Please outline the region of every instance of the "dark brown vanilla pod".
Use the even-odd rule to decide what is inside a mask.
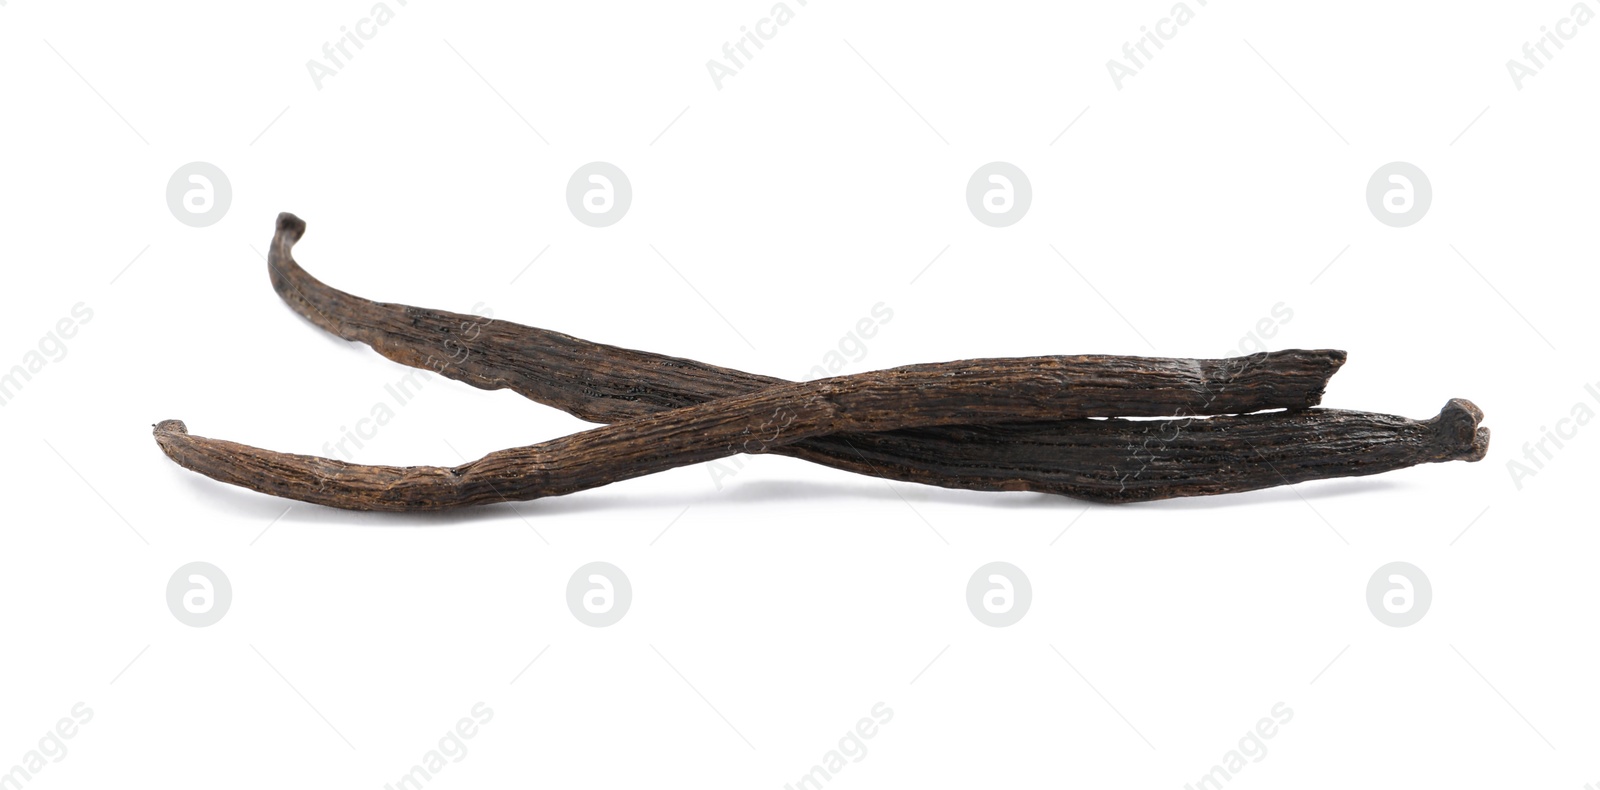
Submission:
[[[1104,503],[1122,503],[1242,492],[1315,480],[1378,474],[1426,463],[1481,460],[1487,452],[1490,431],[1480,425],[1482,412],[1468,400],[1452,399],[1436,417],[1419,421],[1391,415],[1320,408],[1301,411],[1162,420],[1075,420],[1050,423],[968,426],[857,435],[828,435],[787,448],[795,457],[897,480],[971,490],[1044,492]]]
[[[966,489],[1047,491],[1100,502],[1129,502],[1247,491],[1316,479],[1370,475],[1424,463],[1481,459],[1487,450],[1489,430],[1478,426],[1482,413],[1469,402],[1455,398],[1435,418],[1419,421],[1388,415],[1327,409],[1168,420],[1077,420],[1050,434],[1059,440],[1038,442],[1037,425],[994,425],[956,428],[968,453],[947,454],[949,438],[867,433],[846,441],[835,435],[805,451],[898,478],[937,485],[960,479]],[[596,429],[536,445],[499,451],[457,467],[398,467],[361,465],[311,456],[287,454],[191,435],[180,420],[157,424],[154,435],[164,452],[179,465],[217,480],[272,495],[346,509],[397,511],[429,511],[564,494],[742,451],[741,443],[727,444],[718,431],[759,443],[724,418],[729,409],[715,402]],[[1018,455],[1018,442],[990,443],[1009,434],[1028,437],[1032,454]],[[1006,446],[1005,466],[993,466],[985,450]]]
[[[1259,407],[1263,394],[1281,397],[1281,382],[1270,376],[1207,361],[1090,356],[971,360],[916,365],[807,382],[777,384],[753,392],[647,415],[530,446],[500,451],[460,467],[372,467],[271,452],[189,436],[180,421],[166,421],[157,426],[156,439],[174,462],[217,479],[305,501],[355,509],[426,510],[557,495],[740,453],[756,453],[809,438],[843,432],[870,432],[977,422],[1021,422],[1121,415],[1159,417],[1230,413]],[[1288,387],[1293,403],[1306,399],[1305,390]],[[1230,385],[1213,389],[1224,378]]]
[[[282,299],[304,317],[336,336],[365,343],[389,359],[486,389],[507,389],[590,421],[610,422],[751,392],[789,382],[690,360],[596,343],[553,331],[441,310],[372,301],[329,287],[306,272],[293,258],[292,247],[304,234],[305,223],[293,214],[280,213],[268,257],[271,282]],[[1015,376],[1005,384],[1024,385],[1026,368],[1037,370],[1036,386],[1048,387],[1069,384],[1104,394],[1086,416],[1144,416],[1130,388],[1171,387],[1188,391],[1191,397],[1173,403],[1177,414],[1241,413],[1281,408],[1298,409],[1318,405],[1330,377],[1346,361],[1343,350],[1288,350],[1227,359],[1191,359],[1090,355],[960,361],[962,375],[981,375],[982,365],[1005,366]],[[972,401],[972,424],[1006,419],[1004,407],[990,415],[981,403]],[[1053,380],[1053,370],[1071,369],[1083,373],[1069,382]],[[892,378],[892,370],[875,374]]]

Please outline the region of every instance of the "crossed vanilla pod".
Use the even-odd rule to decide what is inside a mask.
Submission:
[[[538,444],[502,450],[457,466],[374,466],[266,450],[190,434],[180,420],[156,424],[155,439],[173,462],[220,481],[272,495],[341,508],[388,511],[436,510],[553,496],[741,453],[777,453],[884,479],[977,490],[1046,492],[1099,502],[1129,502],[1246,491],[1316,479],[1369,475],[1431,462],[1482,459],[1490,436],[1475,405],[1455,398],[1430,420],[1314,407],[1347,355],[1336,350],[1289,350],[1221,360],[1095,355],[981,359],[924,364],[798,383],[689,360],[594,343],[557,332],[444,311],[367,300],[329,287],[305,272],[290,254],[306,223],[287,212],[279,216],[267,263],[273,287],[291,308],[335,336],[366,343],[387,358],[485,389],[507,389],[589,421],[610,424]]]

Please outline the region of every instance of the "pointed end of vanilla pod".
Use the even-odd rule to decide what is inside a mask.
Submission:
[[[185,423],[181,420],[173,419],[168,419],[154,425],[154,433],[158,436],[165,434],[187,434],[187,428]]]
[[[1317,349],[1301,353],[1320,359],[1326,366],[1327,371],[1323,378],[1323,387],[1308,395],[1306,406],[1310,407],[1320,405],[1322,397],[1325,393],[1328,382],[1342,367],[1348,359],[1347,351],[1336,349]]]
[[[1348,352],[1337,349],[1319,349],[1311,351],[1303,352],[1309,355],[1314,355],[1322,360],[1328,369],[1327,378],[1330,378],[1341,369],[1348,359]]]
[[[1255,355],[1251,358],[1282,358],[1289,357],[1316,361],[1326,366],[1336,372],[1348,359],[1348,351],[1337,349],[1309,349],[1293,348],[1275,352]]]
[[[1336,349],[1289,349],[1281,353],[1288,355],[1293,355],[1316,362],[1320,367],[1321,386],[1307,392],[1302,407],[1309,408],[1320,405],[1330,379],[1340,370],[1349,357],[1347,351]]]
[[[167,440],[175,436],[186,436],[188,433],[186,424],[182,420],[168,419],[153,425],[153,434],[157,441],[165,446]]]
[[[1482,460],[1487,454],[1490,435],[1489,428],[1479,426],[1484,415],[1476,405],[1466,399],[1454,398],[1449,401],[1433,421],[1443,460],[1461,460],[1472,462]]]
[[[298,241],[304,233],[306,226],[304,220],[289,212],[283,212],[278,215],[275,231],[275,238],[285,238],[291,242]]]
[[[158,442],[165,446],[166,440],[173,436],[184,435],[188,433],[186,425],[182,420],[168,419],[153,425],[153,434]]]
[[[1341,367],[1347,361],[1348,355],[1348,351],[1337,349],[1322,349],[1315,352],[1323,355],[1328,359],[1330,364],[1335,368]]]
[[[174,461],[180,461],[178,444],[182,441],[178,437],[188,436],[187,426],[182,420],[171,419],[161,421],[153,426],[153,434],[156,441],[164,453]]]

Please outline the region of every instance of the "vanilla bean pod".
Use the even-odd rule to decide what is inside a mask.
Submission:
[[[651,414],[534,445],[500,451],[454,468],[366,466],[273,452],[189,435],[183,423],[171,419],[156,426],[156,440],[171,459],[185,467],[223,481],[290,498],[343,508],[374,510],[429,510],[564,494],[743,452],[759,452],[813,437],[844,432],[869,432],[983,421],[1018,422],[1126,415],[1152,417],[1223,414],[1251,410],[1285,397],[1279,377],[1228,365],[1238,360],[1197,360],[1102,356],[1008,358],[923,364],[807,382],[778,384],[753,392]],[[1306,391],[1290,387],[1292,402],[1304,402]]]
[[[1046,471],[1045,479],[1030,478],[1030,487],[1102,502],[1128,502],[1245,491],[1315,479],[1368,475],[1431,462],[1480,460],[1487,451],[1489,432],[1478,425],[1482,415],[1470,402],[1453,398],[1436,418],[1420,421],[1389,415],[1328,409],[1166,420],[1071,420],[1071,429],[1042,442],[1034,424],[957,427],[975,445],[1011,432],[1033,447],[1031,456],[1007,455],[1014,467],[978,467],[944,455],[945,435],[926,442],[922,465],[902,466],[906,479],[940,485],[946,477],[973,474],[993,483],[990,490],[1016,490],[1020,473],[1032,466]],[[500,451],[452,468],[372,466],[264,450],[237,443],[191,435],[180,420],[157,424],[154,435],[164,452],[179,465],[226,483],[281,497],[347,509],[403,511],[445,509],[564,494],[741,451],[751,441],[760,442],[714,402],[592,430],[532,446]],[[858,460],[870,467],[902,464],[919,437],[868,433],[847,444]],[[721,428],[742,442],[718,446],[705,432]],[[879,440],[887,440],[892,452],[884,453]]]
[[[485,389],[506,388],[589,421],[610,422],[750,392],[789,382],[695,361],[595,343],[558,332],[446,311],[372,301],[329,287],[310,275],[294,261],[291,249],[304,233],[305,223],[293,214],[280,214],[268,258],[271,282],[282,299],[304,317],[336,336],[365,343],[387,358]],[[1111,375],[1148,368],[1176,372],[1194,393],[1195,414],[1239,413],[1280,408],[1298,409],[1317,405],[1329,379],[1345,361],[1345,352],[1334,350],[1289,350],[1244,357],[1207,360],[1086,355],[1026,358],[1046,367],[1060,361],[1103,368]],[[1117,410],[1112,406],[1091,416],[1138,416],[1138,412]],[[981,404],[974,404],[973,422],[989,422]]]
[[[1119,503],[1241,492],[1312,480],[1371,475],[1425,463],[1481,460],[1487,452],[1490,429],[1479,426],[1483,413],[1468,400],[1451,399],[1436,417],[1419,421],[1391,415],[1319,408],[1300,411],[1164,420],[1075,420],[1042,424],[955,426],[930,437],[920,431],[819,438],[819,450],[856,461],[902,480],[939,486],[947,479],[960,478],[965,489],[1046,491],[1098,502]],[[952,441],[963,441],[972,451],[953,457],[944,451]]]
[[[487,389],[506,388],[591,421],[610,422],[759,390],[785,381],[700,362],[595,343],[556,332],[445,311],[376,302],[333,289],[310,275],[293,259],[292,247],[304,233],[305,223],[289,213],[279,217],[269,255],[269,270],[275,290],[296,312],[337,336],[366,343],[388,358]],[[1140,461],[1132,454],[1099,470],[1083,467],[1084,459],[1072,455],[1042,456],[1037,448],[1072,446],[1086,426],[1070,421],[993,432],[935,427],[876,433],[869,439],[846,432],[768,448],[772,451],[858,473],[956,488],[1041,491],[1090,498],[1105,497],[1103,473],[1124,474]],[[1231,409],[1240,412],[1279,407],[1298,408],[1314,405],[1346,355],[1338,351],[1287,351],[1221,361],[1199,361],[1205,379],[1198,384],[1209,400],[1225,392],[1248,397]],[[869,461],[854,446],[869,445],[877,450]],[[1259,400],[1251,393],[1258,380],[1266,386]],[[1094,441],[1110,441],[1102,430],[1092,434]],[[982,422],[975,412],[967,422]],[[903,440],[904,452],[894,449]]]

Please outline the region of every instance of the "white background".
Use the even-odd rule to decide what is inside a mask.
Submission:
[[[1506,465],[1574,409],[1600,377],[1594,354],[1597,23],[1587,25],[1518,90],[1504,64],[1573,8],[1563,2],[1295,5],[1213,0],[1118,91],[1105,66],[1172,5],[1145,1],[1103,10],[1027,2],[959,9],[811,0],[719,91],[704,64],[771,10],[766,3],[493,5],[411,0],[319,91],[305,68],[369,3],[0,3],[0,209],[7,240],[0,368],[20,363],[80,301],[94,315],[0,412],[5,494],[0,770],[19,763],[80,700],[95,713],[28,788],[157,782],[173,787],[383,786],[401,779],[480,700],[495,716],[428,787],[681,785],[779,788],[799,780],[880,700],[895,714],[829,787],[1167,786],[1197,782],[1279,701],[1295,714],[1229,787],[1554,787],[1600,783],[1594,519],[1590,500],[1600,427],[1583,427],[1518,487]],[[1045,495],[960,492],[871,480],[778,457],[757,457],[723,480],[701,465],[557,499],[431,517],[343,513],[230,488],[173,466],[149,437],[152,422],[182,417],[194,432],[293,452],[322,453],[408,370],[317,330],[279,303],[261,258],[279,210],[310,223],[296,257],[329,284],[369,297],[467,312],[481,302],[496,318],[789,378],[803,378],[880,301],[894,314],[845,372],[973,356],[1096,352],[1215,357],[1263,346],[1348,349],[1325,405],[1429,418],[1452,396],[1475,401],[1495,434],[1488,459],[1225,497],[1108,508]],[[355,456],[364,463],[443,464],[584,429],[586,423],[517,397],[436,378]],[[1032,609],[1008,629],[979,624],[963,602],[968,576],[993,559],[1016,563],[1033,581]],[[633,608],[609,629],[580,625],[564,603],[571,572],[594,559],[617,564],[633,581]],[[233,583],[232,609],[208,629],[179,624],[163,600],[172,571],[195,559],[217,564]],[[635,200],[620,223],[597,230],[575,220],[563,196],[573,170],[598,159],[627,172]],[[1432,579],[1433,607],[1416,626],[1392,629],[1367,610],[1364,587],[1376,568],[1411,561]],[[965,185],[978,166],[998,159],[1026,171],[1035,196],[1021,222],[996,230],[967,211]],[[1432,208],[1410,228],[1381,225],[1365,203],[1367,178],[1389,161],[1413,162],[1432,181]],[[168,177],[192,160],[217,164],[234,192],[222,221],[198,230],[176,221],[164,200]],[[1266,339],[1250,335],[1279,302],[1293,313]]]

